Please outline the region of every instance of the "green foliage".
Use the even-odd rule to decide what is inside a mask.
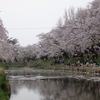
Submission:
[[[0,68],[5,68],[6,66],[4,63],[0,62]]]
[[[6,74],[5,76],[4,71],[1,67],[0,70],[0,100],[9,100],[10,92],[10,87],[8,81],[6,79]]]
[[[9,98],[8,94],[1,89],[0,90],[0,100],[9,100]]]
[[[13,45],[17,45],[19,43],[18,40],[19,39],[14,38],[14,40],[12,36],[11,38],[8,39],[7,42],[13,44]]]

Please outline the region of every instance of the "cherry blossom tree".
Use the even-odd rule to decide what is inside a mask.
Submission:
[[[38,36],[40,40],[38,44],[32,45],[25,47],[23,47],[23,50],[18,50],[22,52],[19,53],[21,59],[22,57],[23,59],[31,56],[37,59],[38,59],[44,56],[51,57],[60,56],[64,54],[62,53],[68,53],[74,55],[76,51],[77,52],[81,52],[84,53],[84,50],[92,46],[93,45],[98,45],[99,42],[100,44],[100,0],[94,0],[93,2],[89,3],[89,5],[85,8],[78,8],[77,12],[75,12],[74,8],[70,8],[68,11],[65,11],[64,18],[64,23],[61,18],[58,20],[57,27],[53,28],[50,32],[46,33],[42,33],[38,35]]]
[[[0,57],[1,61],[4,61],[2,62],[7,61],[5,62],[9,61],[13,62],[14,60],[15,55],[16,56],[14,49],[14,46],[11,44],[7,42],[8,38],[7,32],[8,33],[6,29],[7,28],[4,28],[2,20],[0,18]]]

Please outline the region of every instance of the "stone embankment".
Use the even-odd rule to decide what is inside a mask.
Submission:
[[[50,75],[52,79],[52,77],[57,77],[62,76],[66,78],[66,77],[80,79],[85,79],[89,80],[100,81],[100,77],[99,79],[100,74],[98,70],[98,72],[93,70],[84,70],[80,69],[82,70],[78,69],[74,69],[62,70],[53,70],[39,69],[25,68],[21,68],[17,69],[13,69],[5,70],[6,75],[7,73],[7,78],[9,78],[9,76],[24,76],[29,77],[27,76],[31,77],[38,76],[46,76],[46,77],[45,77],[45,80],[48,75],[49,77]],[[43,77],[42,78],[43,80]]]

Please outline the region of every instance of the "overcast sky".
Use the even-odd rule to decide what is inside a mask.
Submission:
[[[38,42],[38,38],[35,36],[37,35],[44,32],[45,33],[49,31],[54,27],[55,27],[57,23],[59,18],[63,18],[64,12],[66,8],[66,10],[72,6],[76,8],[81,7],[86,7],[87,3],[92,1],[94,0],[0,0],[0,16],[3,21],[4,27],[8,30],[9,34],[8,33],[9,37],[13,37],[18,39],[20,43],[21,46],[24,46],[34,44]]]

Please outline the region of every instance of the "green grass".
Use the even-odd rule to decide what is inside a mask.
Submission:
[[[18,62],[10,63],[6,63],[4,64],[0,62],[0,66],[2,66],[4,68],[14,68],[27,67],[36,68],[40,69],[38,68],[46,69],[50,68],[51,64],[54,60],[54,58],[50,58],[47,60],[42,60],[40,59],[32,61],[26,62]],[[66,65],[67,64],[68,64],[69,59],[70,61],[70,63],[75,63],[79,60],[81,60],[81,58],[82,57],[76,57],[72,58],[74,57],[70,57],[64,60]],[[86,55],[85,53],[84,56],[82,59],[83,60],[86,62],[88,60],[89,62],[92,58],[92,55],[94,54],[88,54],[89,56],[89,59],[87,59],[87,53]],[[97,63],[100,63],[100,55],[99,53],[99,57],[96,59]],[[59,66],[60,68],[61,64],[55,66]]]
[[[23,62],[15,62],[13,63],[5,63],[5,68],[18,68],[23,67],[27,64]]]
[[[44,69],[45,67],[45,69],[49,67],[50,65],[51,67],[51,63],[52,63],[54,59],[52,58],[51,58],[47,60],[41,60],[41,59],[34,61],[30,61],[29,64],[30,62],[29,66],[32,68],[40,68]]]

